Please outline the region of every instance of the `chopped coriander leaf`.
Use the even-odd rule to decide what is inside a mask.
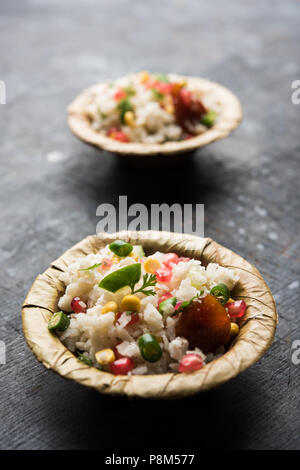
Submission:
[[[160,91],[155,88],[151,88],[151,92],[152,92],[154,98],[158,100],[159,100],[163,99],[164,95],[164,94],[160,92]]]
[[[125,122],[124,117],[126,112],[131,111],[133,111],[133,108],[128,98],[125,98],[120,100],[117,107],[120,113],[120,119],[123,125]]]
[[[154,74],[154,75],[156,79],[157,80],[161,82],[169,83],[170,82],[167,75],[163,73],[158,73]]]
[[[124,87],[123,89],[127,96],[128,97],[134,96],[136,93],[135,89],[134,88],[133,84],[129,84],[128,87]]]
[[[101,266],[102,264],[102,262],[100,262],[86,268],[82,268],[78,270],[81,271],[87,271],[92,270],[96,268]]]
[[[156,274],[145,274],[143,277],[143,283],[140,289],[132,290],[132,294],[134,294],[138,292],[140,292],[148,296],[151,295],[156,295],[156,293],[153,289],[145,290],[149,287],[152,287],[156,285],[157,279],[157,278]]]
[[[105,119],[107,116],[107,114],[103,113],[100,108],[99,106],[97,110],[99,115],[99,116],[101,119]]]

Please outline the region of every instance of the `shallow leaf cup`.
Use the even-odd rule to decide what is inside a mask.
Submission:
[[[138,232],[125,231],[114,234],[101,234],[87,237],[56,259],[43,274],[38,275],[24,302],[22,312],[24,335],[29,346],[40,361],[48,368],[67,378],[106,394],[134,396],[149,398],[169,398],[182,397],[211,389],[233,378],[260,359],[272,343],[277,323],[277,314],[274,300],[268,287],[257,269],[238,255],[208,238],[201,238],[191,235],[152,231]],[[136,375],[116,376],[89,366],[80,361],[64,346],[56,335],[49,331],[47,326],[52,313],[57,311],[58,300],[64,291],[64,285],[59,279],[60,273],[65,271],[68,265],[79,257],[95,252],[117,239],[122,239],[134,244],[142,244],[147,256],[157,251],[174,252],[181,256],[199,259],[204,265],[214,262],[226,267],[236,269],[241,277],[232,294],[235,299],[246,301],[247,311],[240,324],[240,331],[225,354],[209,363],[199,370],[188,374],[180,373],[169,373],[154,375]]]
[[[208,93],[213,93],[220,107],[216,123],[210,128],[203,133],[187,140],[168,142],[160,144],[130,143],[123,143],[101,134],[93,128],[91,121],[86,112],[87,106],[93,95],[98,92],[100,84],[92,86],[80,93],[68,107],[68,124],[72,133],[81,140],[98,148],[118,155],[124,160],[138,166],[167,166],[173,163],[181,162],[195,150],[225,137],[238,126],[242,118],[242,107],[237,97],[228,89],[217,83],[201,78],[181,76],[182,81],[192,84],[204,90]]]

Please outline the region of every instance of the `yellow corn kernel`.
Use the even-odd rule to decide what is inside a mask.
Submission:
[[[134,127],[135,123],[134,119],[134,115],[132,111],[127,111],[124,115],[124,120],[127,125],[131,127]]]
[[[121,302],[121,310],[124,311],[139,311],[141,306],[140,300],[137,296],[130,294],[132,295],[128,295],[124,296]]]
[[[147,273],[149,273],[154,274],[156,270],[160,268],[161,267],[161,263],[157,260],[154,258],[147,258],[144,263],[144,268]]]
[[[239,332],[239,328],[237,324],[233,322],[231,322],[230,336],[230,340],[231,339],[235,338],[238,334]]]
[[[112,301],[110,301],[104,305],[101,310],[101,314],[106,314],[104,313],[112,312],[116,313],[118,311],[118,307],[116,302]]]
[[[166,112],[170,114],[174,114],[174,105],[172,104],[167,104],[165,108]]]
[[[141,83],[145,83],[149,80],[150,76],[148,72],[146,71],[142,71],[141,73],[140,71],[139,78]]]
[[[106,349],[101,350],[97,352],[96,351],[95,357],[97,362],[101,365],[106,365],[111,363],[115,361],[115,355],[113,350],[108,348]]]

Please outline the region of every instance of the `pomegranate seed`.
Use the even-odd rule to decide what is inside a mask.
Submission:
[[[127,357],[122,357],[122,358],[115,360],[110,366],[111,372],[115,375],[126,375],[133,369],[134,365],[133,360]]]
[[[159,82],[155,85],[155,87],[160,93],[167,94],[171,93],[173,86],[173,85],[169,83]]]
[[[177,254],[173,253],[167,253],[169,254],[165,254],[163,262],[164,265],[169,268],[172,269],[172,264],[177,264],[179,262],[179,258]]]
[[[178,260],[178,262],[189,262],[190,260],[190,258],[186,257],[180,257]]]
[[[115,133],[113,138],[118,141],[126,143],[130,142],[129,141],[129,139],[127,135],[122,131],[119,131]]]
[[[74,297],[71,302],[71,307],[74,313],[86,313],[87,305],[82,301],[81,301],[80,297]]]
[[[104,258],[102,261],[101,268],[104,270],[109,270],[112,265],[112,260],[109,258]]]
[[[158,305],[159,307],[160,303],[174,296],[171,295],[173,294],[167,293],[163,295],[158,299]]]
[[[112,128],[108,129],[106,134],[108,135],[106,136],[111,136],[118,132],[118,128],[114,127],[110,127]]]
[[[166,267],[163,267],[156,270],[155,273],[157,277],[157,281],[160,282],[167,283],[171,280],[172,274],[171,270],[170,269]]]
[[[202,368],[203,366],[203,361],[201,357],[197,354],[191,353],[184,355],[179,364],[178,371],[181,372],[187,373],[195,371]]]
[[[120,89],[118,90],[117,90],[114,96],[114,98],[117,102],[118,101],[126,97],[126,92],[125,94],[124,90]]]
[[[137,312],[132,312],[130,315],[128,314],[131,318],[129,322],[126,325],[126,327],[131,326],[136,323],[139,322],[139,316]],[[119,323],[118,321],[122,314],[127,312],[118,312],[116,317],[117,321],[117,323]]]
[[[192,100],[192,95],[190,91],[184,88],[182,88],[179,93],[179,98],[181,102],[182,102],[187,106],[189,106],[191,104]]]
[[[229,303],[226,304],[226,308],[230,318],[235,319],[243,317],[243,316],[245,313],[247,307],[246,303],[242,300],[238,300],[240,301],[236,301]]]

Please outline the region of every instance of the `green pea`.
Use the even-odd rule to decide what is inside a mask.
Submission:
[[[162,350],[159,344],[153,335],[149,333],[147,333],[138,338],[138,345],[140,349],[141,354],[144,359],[149,362],[155,362],[159,360],[161,358],[162,354]]]
[[[109,245],[109,249],[118,256],[122,257],[126,257],[127,256],[132,252],[133,248],[133,246],[129,243],[122,240],[116,240]]]
[[[210,292],[213,296],[217,298],[221,303],[221,304],[225,305],[228,301],[230,297],[230,292],[228,288],[225,284],[221,283],[212,288]]]
[[[68,328],[70,324],[70,320],[69,318],[64,312],[60,311],[52,315],[52,316],[48,323],[48,328],[50,331],[53,330],[64,331]]]
[[[202,116],[201,121],[205,126],[209,128],[213,126],[215,122],[216,117],[216,113],[213,111],[209,111],[204,115]]]

